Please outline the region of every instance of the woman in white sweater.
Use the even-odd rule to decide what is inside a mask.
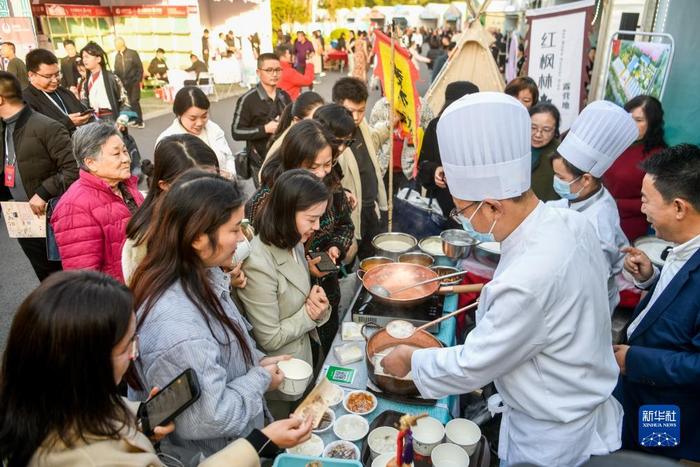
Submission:
[[[162,132],[156,140],[156,144],[165,137],[178,134],[191,134],[198,137],[204,142],[216,153],[222,175],[232,178],[235,174],[235,159],[226,139],[225,134],[221,127],[209,119],[210,102],[205,93],[199,88],[195,86],[185,86],[176,94],[173,104],[173,111],[176,117],[171,125]]]

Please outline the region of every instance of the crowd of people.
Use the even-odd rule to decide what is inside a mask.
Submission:
[[[587,104],[567,132],[560,132],[560,111],[550,102],[540,102],[536,83],[528,77],[515,78],[502,93],[482,92],[470,81],[448,83],[443,108],[435,116],[421,99],[422,143],[418,150],[381,98],[368,115],[368,68],[372,55],[367,33],[338,40],[334,47],[353,52],[351,74],[334,82],[330,103],[311,89],[322,65],[323,36],[298,33],[295,44],[282,34],[274,51],[256,55],[257,84],[236,99],[230,129],[233,140],[245,142],[245,151],[234,156],[221,126],[210,120],[210,101],[199,86],[184,86],[173,101],[174,121],[155,139],[153,161],[141,161],[128,126],[143,127],[138,88],[144,72],[139,56],[118,38],[113,72],[101,46],[91,41],[80,52],[67,40],[68,57],[60,60],[50,51],[36,48],[26,56],[26,72],[8,52],[0,76],[0,125],[4,158],[1,199],[28,203],[35,215],[47,215],[47,237],[17,239],[41,283],[21,304],[12,325],[0,375],[0,458],[6,466],[95,465],[107,460],[124,465],[254,465],[310,438],[311,420],[289,415],[302,399],[279,391],[284,375],[277,363],[294,357],[319,371],[342,322],[339,274],[320,271],[321,253],[349,271],[362,259],[375,255],[374,236],[387,230],[390,159],[396,188],[416,185],[439,204],[444,228],[462,228],[477,242],[501,242],[501,262],[481,295],[476,325],[461,346],[423,351],[399,344],[383,361],[385,372],[403,378],[409,371],[424,398],[467,393],[494,382],[500,398],[493,411],[502,413],[499,456],[504,464],[575,465],[619,449],[644,450],[637,441],[640,406],[672,403],[680,408],[681,444],[650,451],[678,459],[699,460],[700,311],[696,291],[700,283],[700,148],[689,144],[666,147],[662,103],[650,96],[637,96],[622,108],[604,100]],[[150,439],[138,430],[134,403],[147,400],[188,368],[196,371],[202,395],[170,425],[157,427]],[[448,31],[408,31],[406,46],[439,72],[454,45]],[[635,287],[649,291],[637,307],[620,343],[611,341],[611,316],[619,306],[619,277],[625,270]],[[633,243],[638,237],[652,233],[674,244],[661,271]],[[211,43],[205,30],[202,61],[193,55],[193,66],[238,53],[232,32]],[[149,74],[166,81],[168,69],[160,50],[147,69]],[[256,192],[246,198],[238,178],[254,180]],[[147,175],[145,192],[138,190],[141,176]]]

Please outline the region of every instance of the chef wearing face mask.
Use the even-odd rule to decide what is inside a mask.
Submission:
[[[478,239],[501,241],[501,257],[492,281],[484,287],[477,313],[477,325],[460,347],[418,350],[402,344],[381,361],[386,372],[402,377],[410,371],[421,394],[428,399],[466,393],[494,382],[499,393],[488,401],[494,412],[502,412],[499,446],[501,466],[524,462],[551,467],[580,465],[592,455],[602,455],[619,448],[622,413],[619,403],[610,396],[619,376],[612,350],[606,288],[607,268],[591,225],[583,216],[572,211],[547,207],[531,191],[530,119],[524,106],[512,97],[499,93],[482,92],[457,100],[442,115],[437,131],[448,186],[454,199],[458,221]]]
[[[620,250],[629,244],[620,226],[620,220],[616,202],[602,183],[602,176],[613,163],[638,137],[638,130],[634,121],[630,114],[620,107],[608,101],[595,101],[587,106],[576,119],[565,139],[550,159],[555,173],[553,181],[554,189],[563,199],[546,203],[552,206],[571,209],[582,213],[593,225],[608,266],[608,298],[611,315],[619,302],[619,290],[614,277],[623,270],[624,253]]]

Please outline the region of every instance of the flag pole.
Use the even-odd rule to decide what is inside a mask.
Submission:
[[[390,125],[388,164],[388,190],[387,194],[388,208],[388,232],[392,232],[393,220],[393,169],[394,133],[395,129],[393,124],[394,116],[394,103],[395,93],[394,89],[395,73],[395,40],[396,26],[392,19],[391,26],[391,37],[390,35],[391,45],[390,62],[391,78],[389,81],[389,91],[387,98],[389,105],[389,127]]]

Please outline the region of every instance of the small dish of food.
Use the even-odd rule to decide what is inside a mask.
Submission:
[[[324,395],[324,399],[329,407],[335,407],[344,400],[345,394],[342,388],[338,385],[333,383],[329,383],[331,388]]]
[[[360,451],[358,447],[351,442],[341,440],[329,443],[323,453],[323,457],[329,458],[349,460],[360,460]]]
[[[312,431],[315,433],[322,433],[328,431],[333,425],[336,419],[335,414],[332,409],[327,409],[322,416],[320,421],[317,427]]]
[[[305,442],[291,448],[287,448],[287,452],[291,454],[298,454],[296,455],[315,457],[320,456],[324,451],[324,443],[322,439],[316,434],[312,434],[310,439]]]
[[[366,415],[374,411],[377,406],[377,400],[374,395],[366,391],[356,390],[357,391],[352,391],[347,394],[344,400],[343,405],[346,410],[351,413],[361,415]]]
[[[369,423],[362,417],[358,415],[350,414],[348,415],[344,415],[336,419],[333,428],[335,435],[340,439],[346,441],[357,441],[365,437],[369,431]]]

